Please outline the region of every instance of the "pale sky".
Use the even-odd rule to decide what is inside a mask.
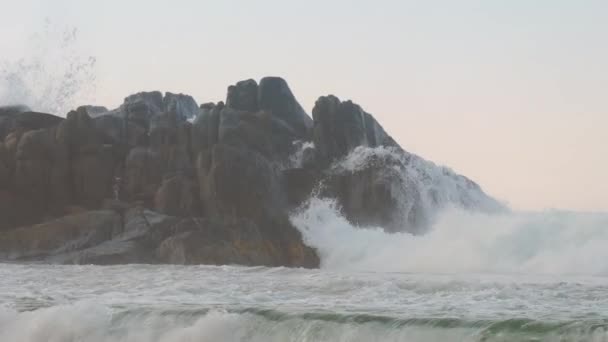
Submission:
[[[608,210],[608,0],[538,0],[434,1],[378,0],[372,1],[312,0],[304,1],[270,0],[164,1],[0,0],[0,62],[12,66],[17,58],[42,59],[42,64],[55,65],[71,61],[58,56],[59,62],[49,62],[61,43],[51,32],[77,28],[77,42],[68,47],[79,56],[95,56],[95,91],[79,96],[109,107],[117,106],[128,94],[144,90],[183,92],[193,95],[199,103],[224,100],[227,86],[239,80],[273,75],[284,77],[309,114],[317,97],[331,93],[358,103],[375,117],[405,149],[450,167],[478,182],[488,193],[518,209],[534,210],[553,208],[577,210]],[[44,49],[31,45],[35,34],[48,38]],[[48,80],[38,80],[35,84],[56,84]],[[49,20],[51,29],[44,29],[45,20]]]

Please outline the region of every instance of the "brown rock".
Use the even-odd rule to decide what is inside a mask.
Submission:
[[[291,91],[286,81],[279,77],[265,77],[260,82],[258,90],[258,104],[260,109],[267,112],[286,123],[298,136],[301,139],[308,137],[313,126],[313,122],[300,105]]]
[[[15,123],[16,129],[29,130],[35,130],[53,127],[61,123],[65,119],[61,117],[50,114],[35,112],[28,111],[28,112],[19,113],[16,117]]]
[[[198,191],[196,183],[186,178],[178,176],[175,176],[164,180],[157,192],[155,198],[155,209],[160,213],[172,216],[187,217],[196,216],[196,214],[200,208],[198,201]]]
[[[112,147],[107,145],[93,145],[87,149],[83,149],[77,154],[72,162],[72,172],[71,183],[75,201],[80,204],[92,209],[100,207],[104,199],[113,197],[113,187],[115,180],[115,169],[117,165]]]
[[[10,186],[12,175],[10,168],[9,159],[9,155],[7,150],[4,144],[0,142],[0,189],[5,189]]]
[[[229,87],[225,106],[238,110],[253,112],[258,111],[258,86],[256,80],[248,79],[250,80],[241,81],[234,85]]]
[[[177,234],[162,242],[158,249],[158,257],[161,262],[176,264],[213,264],[218,265],[229,264],[278,266],[305,267],[318,267],[319,260],[313,250],[306,246],[299,240],[282,240],[280,236],[270,236],[256,224],[248,220],[240,220],[225,222],[201,219],[191,219],[182,221],[176,228]]]
[[[279,171],[265,158],[254,151],[243,149],[239,149],[223,144],[218,144],[213,147],[210,158],[199,157],[198,174],[202,200],[205,204],[206,213],[214,217],[222,217],[249,218],[258,223],[258,219],[279,216],[286,204],[285,195],[282,191]]]
[[[355,148],[359,146],[375,147],[380,146],[398,146],[394,140],[390,137],[371,115],[367,113],[359,106],[350,101],[341,102],[337,97],[330,95],[318,99],[313,110],[314,126],[313,138],[319,161],[324,167],[333,161],[344,157]]]
[[[283,176],[287,193],[288,200],[292,208],[299,206],[309,199],[313,191],[318,184],[322,177],[322,175],[317,171],[313,169],[301,168],[295,168],[283,170]]]
[[[111,211],[91,211],[82,214],[67,216],[40,224],[19,228],[6,232],[0,233],[0,257],[5,260],[20,260],[76,250],[92,246],[106,240],[110,239],[114,230],[120,229],[121,220],[117,214]]]
[[[137,199],[148,201],[152,203],[155,194],[163,178],[162,162],[159,153],[147,148],[138,147],[131,150],[127,158],[125,165],[125,189],[127,198],[132,200]]]
[[[16,166],[14,176],[14,186],[16,191],[31,201],[31,211],[32,223],[43,217],[48,210],[56,205],[62,207],[65,203],[58,194],[53,193],[51,183],[54,173],[55,159],[58,148],[54,140],[53,130],[45,129],[40,130],[27,131],[20,140],[17,148],[16,159]],[[67,184],[61,184],[56,188],[63,189],[67,189]],[[62,202],[55,202],[56,199]]]

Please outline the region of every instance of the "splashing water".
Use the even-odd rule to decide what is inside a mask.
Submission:
[[[427,233],[420,236],[403,233],[388,234],[382,227],[355,227],[341,214],[338,203],[331,199],[313,197],[291,217],[293,224],[300,229],[307,243],[318,250],[324,268],[336,270],[442,273],[469,273],[473,272],[494,273],[565,274],[608,275],[608,248],[608,214],[551,211],[531,213],[509,211],[482,191],[476,184],[444,167],[440,167],[417,156],[391,148],[365,148],[361,147],[333,166],[334,172],[353,172],[368,167],[370,163],[382,163],[389,166],[388,161],[397,160],[397,168],[387,168],[388,172],[397,173],[399,177],[391,177],[395,184],[391,192],[403,210],[424,210],[425,214],[434,216]],[[410,204],[420,200],[422,209],[416,209]],[[419,193],[420,197],[412,200],[411,193]]]
[[[287,164],[287,168],[300,168],[304,166],[306,154],[312,151],[315,147],[313,142],[310,142],[297,140],[292,143],[296,149],[294,153],[290,157]]]
[[[364,169],[374,163],[378,163],[383,165],[379,172],[384,172],[393,176],[392,196],[401,204],[401,208],[406,215],[408,210],[413,210],[414,202],[418,201],[424,212],[430,216],[435,212],[449,205],[453,205],[467,209],[489,212],[498,212],[506,209],[504,205],[484,193],[479,186],[464,176],[457,174],[449,168],[437,165],[418,156],[394,147],[388,147],[382,146],[374,148],[360,146],[356,148],[342,160],[335,163],[332,167],[332,171],[337,173],[358,171]],[[412,197],[411,193],[420,194],[419,198]]]
[[[42,32],[35,34],[28,39],[26,51],[18,59],[0,61],[0,105],[12,105],[21,104],[26,105],[33,110],[55,114],[64,115],[70,110],[81,104],[94,101],[96,86],[96,77],[95,72],[96,58],[84,55],[79,51],[78,34],[77,29],[61,27],[47,21]]]
[[[322,262],[322,267],[328,269],[384,272],[463,273],[504,273],[608,275],[608,248],[608,214],[556,212],[488,214],[453,208],[443,210],[429,232],[421,236],[416,236],[406,233],[387,234],[381,227],[366,229],[355,227],[339,214],[335,202],[328,199],[313,198],[301,211],[292,217],[292,221],[303,233],[306,243],[318,249]]]

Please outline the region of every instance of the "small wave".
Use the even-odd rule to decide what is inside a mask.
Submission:
[[[603,340],[607,338],[608,321],[602,320],[555,322],[545,322],[526,319],[512,319],[496,321],[486,320],[467,320],[451,318],[397,318],[382,316],[341,313],[311,312],[289,313],[276,310],[255,308],[235,310],[211,309],[137,309],[121,310],[91,303],[82,303],[44,308],[30,312],[18,312],[5,309],[0,310],[0,339],[4,341],[27,342],[52,342],[75,341],[103,342],[112,341],[125,342],[250,341],[475,341],[560,341]]]

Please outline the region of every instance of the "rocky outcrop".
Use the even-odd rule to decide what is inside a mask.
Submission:
[[[226,102],[227,107],[242,111],[255,112],[259,111],[258,100],[258,83],[254,80],[251,79],[239,82],[235,85],[229,87]]]
[[[303,267],[309,268],[318,266],[319,260],[314,251],[310,248],[293,240],[282,239],[280,235],[269,237],[260,227],[250,220],[236,220],[228,222],[223,222],[210,219],[193,219],[181,221],[175,228],[177,233],[162,242],[157,252],[160,261],[165,263],[178,264],[228,264],[278,266]]]
[[[284,79],[266,76],[260,82],[245,80],[229,87],[225,103],[205,103],[199,107],[193,98],[185,94],[143,92],[128,96],[118,108],[111,110],[97,106],[83,106],[67,114],[65,118],[31,111],[24,107],[0,107],[0,260],[106,264],[125,263],[230,264],[304,267],[317,267],[320,262],[314,250],[306,246],[299,231],[290,222],[289,215],[310,198],[311,193],[336,199],[347,219],[360,226],[375,225],[393,231],[405,223],[413,227],[423,223],[422,209],[417,209],[422,195],[406,185],[409,201],[401,201],[393,186],[403,181],[408,160],[372,159],[363,168],[339,169],[340,161],[359,148],[382,146],[402,150],[369,113],[350,101],[343,102],[331,95],[319,98],[310,118],[295,98]]]
[[[13,229],[0,235],[0,257],[5,260],[22,260],[39,259],[96,245],[111,238],[114,231],[120,229],[120,216],[111,211],[90,211],[81,214],[68,216],[40,224]]]
[[[266,111],[270,113],[291,127],[300,138],[304,138],[308,137],[313,126],[313,122],[295,98],[285,80],[278,77],[266,77],[261,80],[258,91],[258,103],[261,110]]]
[[[398,232],[406,230],[411,233],[417,233],[423,230],[429,222],[426,222],[421,208],[414,208],[421,205],[421,198],[416,186],[404,184],[403,174],[407,173],[406,167],[401,160],[395,159],[389,157],[385,158],[373,155],[362,166],[352,169],[345,169],[338,165],[331,168],[325,175],[320,195],[337,199],[343,213],[353,224],[363,227],[381,227],[390,232]]]
[[[344,157],[351,151],[359,146],[373,147],[382,146],[399,146],[384,130],[373,117],[359,106],[350,101],[342,102],[334,95],[318,98],[313,110],[314,126],[313,138],[317,151],[319,162],[325,165]]]
[[[164,180],[155,195],[154,203],[156,211],[160,213],[172,216],[185,217],[192,217],[197,216],[201,209],[199,198],[197,183],[183,176],[173,176]]]

